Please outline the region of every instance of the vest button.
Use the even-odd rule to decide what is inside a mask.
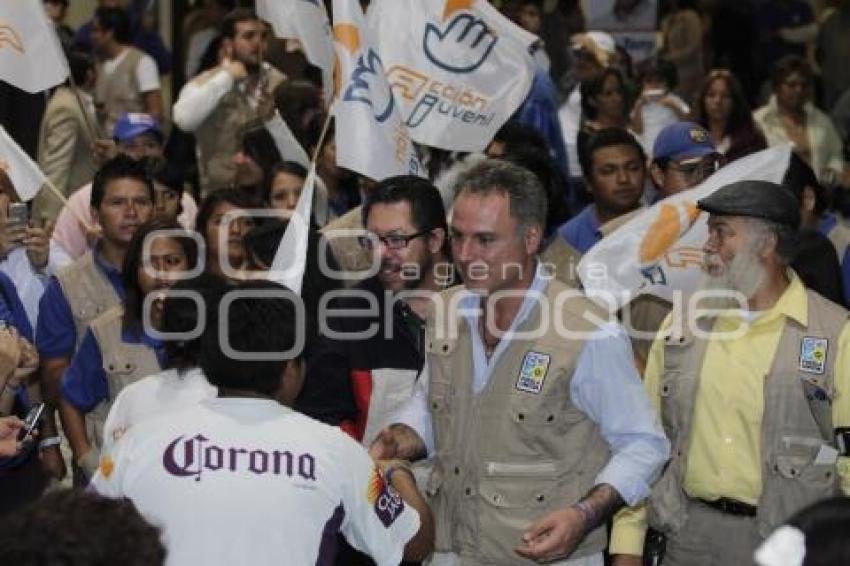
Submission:
[[[535,496],[535,500],[538,502],[542,502],[545,500],[545,496],[542,494],[538,494]]]
[[[444,344],[442,347],[443,352],[448,352],[449,348],[448,344]]]
[[[519,413],[517,416],[518,420],[523,421],[525,419],[525,415],[523,413]]]
[[[685,342],[685,338],[686,337],[682,336],[679,339],[680,344]]]
[[[466,495],[468,496],[472,495],[472,489],[468,487],[464,490]]]
[[[503,499],[501,495],[499,494],[495,494],[492,499],[493,499],[494,503],[500,504],[501,503]]]
[[[131,368],[131,364],[127,363],[126,365],[125,363],[125,368],[126,370],[130,370]]]
[[[548,414],[546,421],[550,423],[554,421],[555,418],[554,415],[550,414],[549,416]]]
[[[453,471],[454,471],[455,476],[460,474],[460,468],[456,466]]]

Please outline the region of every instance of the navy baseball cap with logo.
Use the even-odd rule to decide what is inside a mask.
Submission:
[[[705,156],[718,153],[716,148],[707,130],[698,124],[691,122],[677,122],[662,129],[654,142],[652,160],[666,159],[678,161],[698,160]]]
[[[163,134],[159,123],[155,118],[148,114],[140,113],[123,113],[118,119],[113,129],[113,136],[116,141],[121,142],[128,141],[140,135],[147,133],[153,133],[161,142],[163,139]]]

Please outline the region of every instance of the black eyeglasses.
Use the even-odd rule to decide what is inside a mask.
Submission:
[[[672,161],[668,164],[668,168],[681,172],[684,177],[689,181],[701,181],[707,178],[717,171],[720,165],[719,160],[715,159],[711,159],[685,165],[680,165]]]
[[[373,250],[379,242],[383,243],[388,249],[395,250],[405,249],[413,239],[430,234],[430,230],[426,230],[410,235],[405,235],[393,234],[382,236],[372,233],[358,236],[358,241],[361,247],[366,250]]]

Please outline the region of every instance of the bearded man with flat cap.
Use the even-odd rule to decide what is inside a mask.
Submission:
[[[763,538],[795,512],[815,501],[850,491],[850,333],[847,311],[808,289],[789,267],[800,220],[798,203],[787,188],[764,181],[742,181],[725,186],[697,203],[708,214],[709,237],[704,246],[708,290],[734,292],[738,306],[717,309],[687,312],[681,317],[668,317],[650,351],[644,379],[671,443],[671,459],[644,507],[624,510],[616,517],[610,549],[616,566],[639,565],[647,525],[668,535],[665,566],[714,566],[753,563],[753,552]]]

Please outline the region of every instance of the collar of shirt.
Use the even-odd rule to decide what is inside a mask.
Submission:
[[[550,280],[542,275],[541,263],[537,262],[535,268],[535,276],[527,291],[520,309],[505,334],[497,345],[489,359],[487,358],[482,338],[478,330],[482,308],[481,304],[482,300],[481,295],[465,290],[458,304],[460,313],[467,323],[472,345],[473,365],[473,384],[474,390],[477,394],[485,387],[498,360],[510,342],[513,333],[529,316],[533,307],[537,304],[538,297],[544,293]]]
[[[787,272],[789,280],[789,285],[774,305],[747,324],[751,327],[757,327],[771,324],[784,317],[793,319],[802,325],[807,327],[808,319],[807,299],[805,288],[797,275],[790,268]],[[738,311],[731,311],[721,315],[718,320],[718,324],[721,324],[723,329],[728,329],[741,323],[742,317]]]
[[[94,247],[93,252],[94,263],[108,279],[122,301],[126,298],[126,292],[122,276],[121,270],[116,268],[112,265],[103,257],[100,242]]]

